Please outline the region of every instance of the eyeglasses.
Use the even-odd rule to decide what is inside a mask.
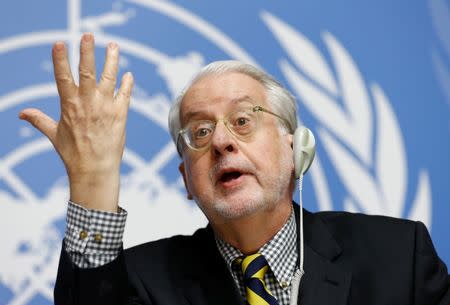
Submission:
[[[260,118],[260,113],[263,112],[273,115],[280,119],[288,126],[288,124],[286,120],[280,116],[260,106],[254,106],[252,107],[248,107],[240,108],[230,113],[225,117],[216,121],[206,120],[197,120],[188,122],[184,128],[180,130],[177,139],[177,147],[180,153],[181,149],[179,139],[181,137],[189,148],[195,151],[200,151],[208,149],[211,144],[211,140],[218,122],[223,122],[230,133],[240,139],[248,139],[258,129]]]

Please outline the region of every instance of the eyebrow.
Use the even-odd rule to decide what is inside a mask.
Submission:
[[[236,104],[246,102],[252,103],[250,104],[255,105],[256,101],[253,100],[250,96],[246,95],[240,97],[232,99],[230,102],[230,103],[235,105]],[[191,119],[200,116],[204,116],[206,112],[204,110],[201,110],[197,111],[188,111],[184,117],[184,122],[187,122]]]

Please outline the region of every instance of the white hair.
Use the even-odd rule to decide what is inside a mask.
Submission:
[[[196,82],[205,77],[211,75],[222,75],[228,73],[241,73],[251,77],[260,83],[265,88],[267,101],[271,111],[281,116],[285,121],[280,120],[282,126],[288,133],[293,134],[297,126],[297,112],[295,99],[288,90],[283,87],[279,82],[270,75],[252,65],[233,60],[216,61],[209,64],[202,68],[184,88],[171,107],[168,118],[169,130],[174,143],[177,144],[177,140],[181,126],[180,107],[186,93]],[[178,152],[181,157],[181,148],[177,147]]]

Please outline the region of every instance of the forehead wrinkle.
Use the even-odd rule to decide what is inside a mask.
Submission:
[[[249,102],[253,104],[254,104],[255,101],[248,95],[246,95],[236,98],[232,99],[231,102],[233,104],[235,104],[248,101]]]
[[[202,110],[199,110],[187,111],[184,117],[188,119],[192,117],[202,113],[209,113],[212,106],[212,103],[204,102],[194,102],[194,106],[196,104],[200,104],[202,109]],[[240,97],[234,98],[230,100],[230,104],[234,106],[235,105],[240,103],[247,102],[251,103],[252,105],[256,105],[256,101],[248,95],[245,95]],[[194,108],[198,108],[195,106],[191,107]],[[203,109],[207,108],[205,112]]]
[[[202,102],[194,102],[194,105],[187,106],[188,110],[186,113],[182,112],[182,123],[189,122],[192,118],[209,116],[213,113],[212,108],[214,107],[214,103]],[[234,107],[236,104],[247,102],[255,106],[258,103],[253,98],[246,94],[246,95],[231,99],[228,103]],[[200,108],[200,110],[196,110],[196,108]],[[189,110],[190,107],[193,110]]]
[[[189,111],[184,115],[183,113],[182,121],[183,123],[186,122],[190,121],[193,118],[198,117],[202,117],[209,116],[211,113],[209,104],[207,104],[200,109],[202,110],[193,110]]]

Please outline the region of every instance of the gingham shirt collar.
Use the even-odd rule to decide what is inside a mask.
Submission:
[[[294,209],[292,209],[290,217],[277,234],[258,251],[260,253],[265,257],[279,285],[283,287],[282,283],[284,282],[290,285],[296,266],[298,256],[296,244],[297,234]],[[226,242],[215,236],[217,246],[220,253],[224,259],[230,271],[232,272],[232,264],[236,258],[244,256],[242,252]]]

